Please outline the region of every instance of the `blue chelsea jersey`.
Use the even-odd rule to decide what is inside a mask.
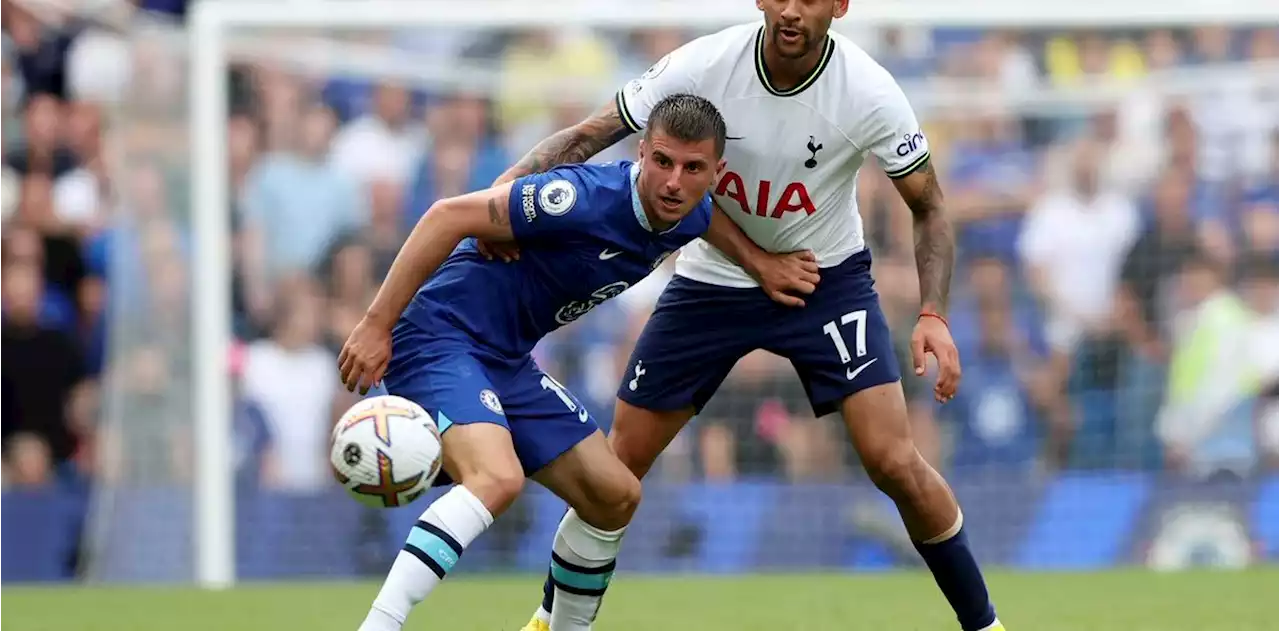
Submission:
[[[639,166],[626,161],[600,165],[564,165],[544,173],[519,178],[513,183],[509,200],[510,223],[522,256],[515,262],[488,261],[477,251],[474,239],[466,239],[417,293],[402,317],[431,333],[468,337],[501,356],[518,357],[528,354],[541,338],[639,282],[673,253],[708,230],[713,206],[708,195],[676,226],[661,232],[651,229],[635,188]]]

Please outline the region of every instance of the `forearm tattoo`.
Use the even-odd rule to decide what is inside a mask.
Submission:
[[[921,304],[926,308],[945,313],[949,300],[949,293],[955,258],[955,246],[954,231],[945,213],[943,195],[931,163],[926,163],[912,176],[924,178],[918,187],[904,195],[904,200],[912,211],[914,232],[915,254],[920,286]]]
[[[542,172],[558,165],[583,162],[631,133],[622,120],[615,102],[611,101],[582,123],[560,131],[538,144],[505,174],[504,179],[513,179],[529,174]]]

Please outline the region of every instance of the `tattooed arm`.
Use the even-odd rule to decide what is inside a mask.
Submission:
[[[509,242],[514,239],[509,214],[510,184],[502,184],[486,190],[437,201],[421,218],[400,250],[366,314],[366,319],[390,327],[409,303],[418,289],[444,262],[463,238],[474,237],[499,242]]]
[[[961,377],[960,358],[948,326],[940,319],[922,314],[945,315],[949,304],[949,292],[955,257],[955,248],[953,230],[945,212],[943,196],[931,163],[926,162],[909,174],[892,180],[913,214],[915,253],[921,296],[921,312],[912,335],[911,350],[916,376],[924,376],[927,370],[926,355],[932,354],[937,362],[937,379],[934,389],[935,400],[943,404],[955,396]]]
[[[922,310],[945,315],[949,304],[949,293],[955,258],[955,246],[953,229],[945,211],[944,199],[931,163],[926,162],[923,166],[906,176],[893,180],[896,188],[912,212],[914,232],[915,256],[919,280]]]
[[[582,122],[554,134],[541,142],[495,181],[495,185],[510,182],[519,177],[544,171],[558,165],[583,162],[624,138],[632,132],[624,123],[619,112],[616,99],[611,99],[608,103]]]

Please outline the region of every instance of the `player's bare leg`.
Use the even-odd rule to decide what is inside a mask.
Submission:
[[[616,566],[616,558],[624,531],[640,501],[641,487],[639,480],[617,459],[602,433],[597,431],[532,476],[535,480],[561,497],[571,507],[557,529],[544,596],[544,611],[550,612],[545,622],[556,631],[586,630],[591,628]]]
[[[442,435],[444,471],[458,484],[429,506],[411,530],[405,546],[398,555],[360,631],[399,631],[411,609],[431,592],[454,566],[467,546],[492,524],[493,520],[510,506],[522,490],[525,478],[509,432],[505,427],[491,423],[455,424]]]
[[[894,501],[910,536],[965,631],[1002,629],[997,620],[980,570],[970,551],[962,529],[963,517],[955,496],[943,477],[927,463],[917,450],[913,440],[903,390],[899,381],[866,389],[843,399],[841,411],[853,445],[873,483]]]
[[[588,516],[581,511],[570,511],[558,529],[555,542],[557,554],[564,536],[583,521],[607,525],[598,527],[606,529],[615,526],[620,538],[622,530],[629,521],[639,499],[639,481],[650,469],[660,454],[694,415],[693,408],[662,412],[648,410],[617,400],[615,410],[614,424],[607,440],[607,446],[613,452],[608,459],[621,464],[626,475],[612,471],[612,465],[592,459],[591,469],[584,466],[588,461],[568,464],[553,472],[556,462],[533,477],[551,489],[551,484],[571,488],[573,478],[590,472],[590,477],[603,476],[605,480],[621,480],[627,478],[636,481],[635,500],[624,512],[621,504],[610,510],[611,501],[600,497],[586,497],[576,500],[557,491],[570,505],[592,506],[604,513]],[[559,607],[565,597],[553,580],[556,560],[553,556],[552,570],[544,584],[543,602],[523,631],[538,631],[572,629],[576,627],[560,627],[561,615]],[[558,479],[544,481],[548,474]],[[595,456],[593,447],[589,454]],[[625,514],[625,520],[617,520]]]

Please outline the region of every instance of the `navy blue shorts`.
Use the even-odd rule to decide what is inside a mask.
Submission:
[[[449,335],[439,331],[429,332],[412,323],[403,320],[394,328],[392,357],[383,380],[387,393],[412,400],[433,415],[443,435],[451,426],[475,423],[494,423],[507,428],[511,434],[517,456],[527,476],[538,471],[596,431],[598,426],[585,407],[565,388],[541,370],[530,356],[515,358],[501,357],[468,340],[464,334]],[[442,471],[435,486],[452,484],[450,477]]]
[[[821,416],[836,411],[844,398],[861,390],[899,380],[901,376],[892,338],[873,285],[870,251],[862,251],[835,267],[822,270],[820,284],[801,309],[777,304],[758,288],[728,288],[676,276],[664,290],[634,349],[617,397],[626,402],[648,410],[669,411],[692,407],[700,411],[739,359],[756,349],[763,349],[790,360],[801,380],[815,414]]]

